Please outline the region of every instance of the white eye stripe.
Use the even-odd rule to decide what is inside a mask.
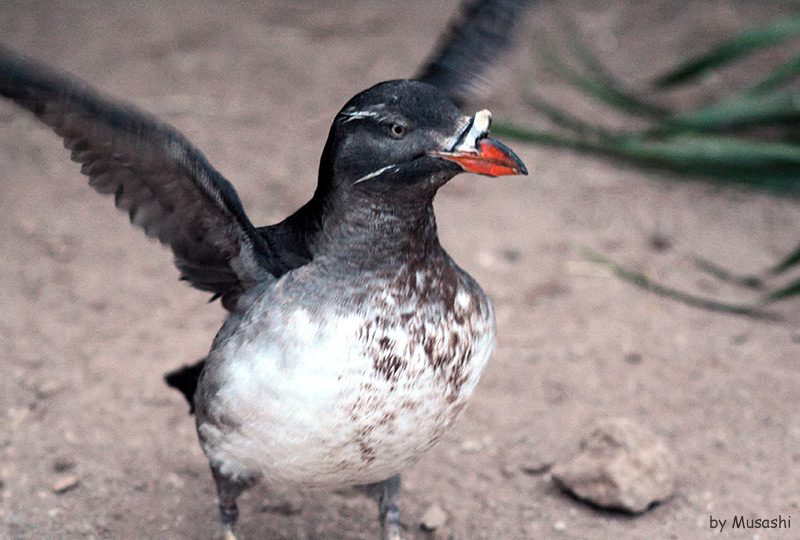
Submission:
[[[394,113],[388,111],[385,106],[380,105],[361,110],[349,109],[342,111],[337,115],[336,122],[342,124],[357,120],[370,119],[374,120],[379,124],[384,124],[390,126],[394,124],[399,124],[404,130],[408,127],[406,119],[401,115]]]
[[[342,123],[350,122],[350,121],[367,118],[373,118],[379,121],[383,121],[384,117],[380,112],[367,110],[365,111],[345,111],[341,112],[339,116],[343,118]]]
[[[395,164],[391,164],[370,173],[360,178],[353,183],[356,184],[369,180],[378,176],[392,169],[396,170],[400,168]]]

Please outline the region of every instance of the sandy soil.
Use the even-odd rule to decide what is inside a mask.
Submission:
[[[473,401],[455,430],[406,475],[403,515],[409,539],[692,539],[705,538],[788,539],[800,537],[800,332],[795,304],[780,307],[785,322],[771,323],[705,312],[649,295],[583,263],[580,246],[597,248],[662,280],[699,293],[732,297],[736,292],[695,271],[690,256],[699,253],[740,272],[759,270],[796,245],[800,214],[797,202],[648,175],[591,158],[514,144],[532,172],[528,178],[459,177],[439,194],[437,209],[443,244],[493,297],[499,318],[499,346]],[[129,226],[112,204],[89,189],[56,137],[10,105],[0,102],[0,347],[0,539],[154,538],[207,539],[217,534],[217,513],[212,481],[182,398],[162,384],[163,372],[204,355],[225,313],[179,281],[169,253]],[[380,80],[411,75],[427,54],[457,3],[348,1],[306,4],[191,1],[161,2],[3,2],[0,6],[0,41],[68,70],[109,93],[140,105],[180,128],[236,186],[254,223],[277,221],[305,201],[313,189],[317,162],[332,115],[352,94]],[[663,435],[681,457],[676,496],[638,518],[594,510],[558,492],[547,474],[526,474],[522,468],[550,463],[572,453],[589,424],[604,416],[627,416]],[[585,2],[562,3],[619,73],[637,81],[749,21],[766,20],[789,3],[718,1]],[[243,539],[371,539],[379,534],[373,503],[351,492],[268,493],[257,488],[241,500]],[[497,73],[495,90],[473,108],[490,107],[498,118],[537,121],[524,104],[528,87],[575,103],[581,110],[595,113],[564,92],[535,58],[534,38],[554,23],[550,8],[532,13],[519,49]],[[794,517],[787,531],[711,531],[709,517]],[[449,521],[435,534],[420,531],[420,516],[432,503],[444,507]],[[712,95],[737,77],[709,80],[700,94]],[[60,495],[52,487],[72,475],[78,484]],[[668,249],[653,249],[654,236],[667,240]]]

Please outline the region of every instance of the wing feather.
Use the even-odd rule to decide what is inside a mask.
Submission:
[[[89,185],[101,194],[113,195],[116,207],[128,213],[131,223],[171,248],[182,277],[195,287],[223,297],[236,294],[258,282],[286,272],[280,256],[269,244],[269,238],[258,232],[246,216],[240,200],[232,185],[208,163],[205,157],[176,130],[134,107],[105,98],[86,85],[0,47],[0,93],[31,112],[63,139],[72,159],[81,164],[81,172],[89,178]]]
[[[454,18],[446,32],[445,31],[430,57],[417,74],[414,79],[436,86],[445,92],[460,107],[480,93],[486,83],[488,70],[497,63],[498,58],[512,45],[516,27],[524,17],[525,11],[532,0],[467,0],[462,3],[459,14]]]

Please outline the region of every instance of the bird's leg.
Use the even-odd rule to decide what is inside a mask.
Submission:
[[[400,524],[398,504],[400,494],[401,482],[400,475],[398,474],[380,482],[366,486],[367,493],[377,500],[379,508],[379,518],[381,523],[383,540],[402,540],[400,532]]]
[[[236,500],[241,493],[252,486],[255,482],[255,477],[250,477],[238,478],[225,475],[220,471],[218,466],[212,464],[211,468],[213,477],[215,481],[218,493],[220,514],[223,530],[224,540],[236,540],[234,530],[239,514]]]

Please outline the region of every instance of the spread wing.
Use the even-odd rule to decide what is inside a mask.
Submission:
[[[512,44],[516,26],[523,18],[526,9],[533,0],[468,0],[462,3],[460,12],[451,23],[449,29],[444,33],[434,51],[414,79],[436,86],[441,89],[460,107],[477,95],[485,84],[487,71]]]
[[[207,162],[206,158],[174,128],[133,107],[104,97],[86,85],[0,47],[0,93],[34,114],[60,136],[94,189],[103,194],[113,194],[116,206],[128,213],[132,223],[171,248],[182,277],[198,289],[215,293],[229,309],[239,293],[256,283],[306,263],[311,257],[306,245],[313,232],[301,219],[289,220],[276,226],[256,229],[246,217],[240,200],[231,184]],[[529,0],[468,0],[416,78],[439,87],[461,105],[479,90],[487,70],[511,43],[514,25],[522,16]]]
[[[279,251],[269,244],[270,238],[258,233],[246,216],[239,198],[232,185],[207,162],[206,158],[175,129],[132,107],[107,99],[83,84],[0,47],[0,93],[31,112],[62,138],[74,161],[82,164],[81,172],[89,177],[89,184],[100,193],[114,195],[115,206],[128,213],[132,223],[171,248],[182,277],[197,288],[223,297],[223,303],[253,284],[285,272]]]

